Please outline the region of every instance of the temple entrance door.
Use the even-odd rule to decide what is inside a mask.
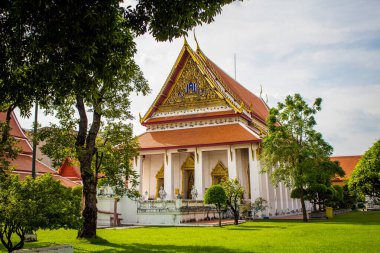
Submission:
[[[186,160],[183,164],[181,168],[182,174],[182,195],[183,199],[190,199],[192,198],[191,191],[194,184],[194,156],[191,154]]]
[[[159,196],[160,187],[163,187],[164,189],[164,166],[163,164],[158,172],[157,171],[156,178],[156,198],[160,197]]]
[[[185,187],[184,198],[187,199],[191,199],[192,197],[191,192],[192,188],[194,185],[194,170],[186,170],[185,172],[184,170]]]

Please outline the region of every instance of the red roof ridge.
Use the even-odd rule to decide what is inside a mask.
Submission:
[[[360,157],[363,155],[341,155],[339,156],[332,156],[329,158],[343,158],[348,157],[346,158],[353,157]]]
[[[225,89],[230,90],[231,95],[236,97],[244,102],[247,107],[262,106],[266,108],[256,108],[260,110],[259,114],[253,107],[252,114],[256,114],[256,118],[259,117],[259,120],[265,122],[267,117],[269,113],[269,107],[262,98],[260,98],[229,75],[220,67],[211,60],[204,54],[202,50],[197,50],[199,58],[201,58],[205,64],[219,80],[222,84]],[[259,102],[259,104],[256,103]]]

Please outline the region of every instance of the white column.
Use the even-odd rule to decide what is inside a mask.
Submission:
[[[257,159],[256,152],[256,148],[253,148],[251,144],[248,151],[249,155],[249,161],[250,179],[251,202],[255,202],[256,198],[260,197],[260,177],[259,173],[261,169],[261,167],[260,163]]]
[[[265,173],[265,179],[266,189],[267,193],[266,198],[268,206],[267,210],[267,214],[268,216],[270,211],[271,213],[271,210],[270,210],[272,206],[270,202],[271,202],[270,194],[269,181],[269,174],[267,173]],[[270,208],[269,206],[270,204]]]
[[[295,199],[291,198],[291,191],[293,190],[289,189],[288,190],[288,197],[290,201],[290,205],[289,208],[291,211],[294,210],[294,200]]]
[[[169,200],[173,199],[174,195],[173,194],[173,177],[172,158],[172,154],[168,152],[167,152],[163,155],[165,155],[164,160],[164,189],[167,195],[166,194],[166,199]]]
[[[290,208],[289,198],[288,187],[284,186],[285,194],[285,207],[284,207],[286,212],[288,212]]]
[[[237,174],[236,157],[236,150],[231,146],[227,149],[228,167],[228,177],[232,179],[237,178]]]
[[[284,197],[283,199],[284,188],[282,182],[279,183],[280,200],[280,204],[281,212],[284,211]]]
[[[203,152],[199,150],[196,149],[195,151],[194,162],[195,162],[194,169],[194,184],[196,189],[198,193],[198,195],[197,199],[202,200],[203,200],[204,196],[204,187],[203,168],[202,164],[203,162]]]
[[[134,157],[133,162],[133,168],[137,175],[137,178],[138,184],[137,188],[140,194],[143,195],[142,191],[143,175],[142,164],[142,160],[143,160],[141,155],[137,155],[139,156]]]

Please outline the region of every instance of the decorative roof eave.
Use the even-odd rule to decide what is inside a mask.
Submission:
[[[222,111],[222,112],[209,115],[200,115],[195,117],[192,115],[188,115],[193,117],[181,117],[179,116],[165,117],[162,119],[158,118],[154,118],[157,120],[151,121],[148,120],[142,123],[143,126],[158,124],[163,124],[167,123],[180,122],[187,121],[200,120],[209,119],[230,117],[239,115],[239,114],[231,110],[232,111]],[[247,118],[243,117],[244,119],[248,120]]]
[[[154,112],[158,107],[158,104],[163,101],[166,97],[165,93],[170,87],[169,83],[175,81],[175,77],[178,73],[180,68],[182,67],[181,63],[183,63],[187,58],[188,57],[184,57],[185,53],[188,52],[189,45],[188,44],[186,40],[186,38],[184,38],[184,43],[179,55],[178,56],[175,63],[172,68],[164,84],[159,93],[156,97],[149,109],[144,116],[140,118],[140,123],[143,124]]]
[[[257,143],[262,142],[262,139],[258,139],[260,140],[256,140],[238,141],[230,142],[216,143],[212,143],[193,145],[182,145],[166,147],[158,147],[144,148],[140,148],[140,151],[157,150],[168,150],[173,149],[192,148],[204,147],[217,146],[221,146],[234,145],[252,143]]]

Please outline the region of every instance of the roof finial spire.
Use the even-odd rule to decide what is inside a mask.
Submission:
[[[188,46],[188,43],[185,35],[183,36],[184,40],[184,47],[185,45]]]
[[[196,49],[197,52],[201,51],[200,50],[200,48],[196,37],[195,28],[193,31],[194,39],[196,43],[197,48]]]

